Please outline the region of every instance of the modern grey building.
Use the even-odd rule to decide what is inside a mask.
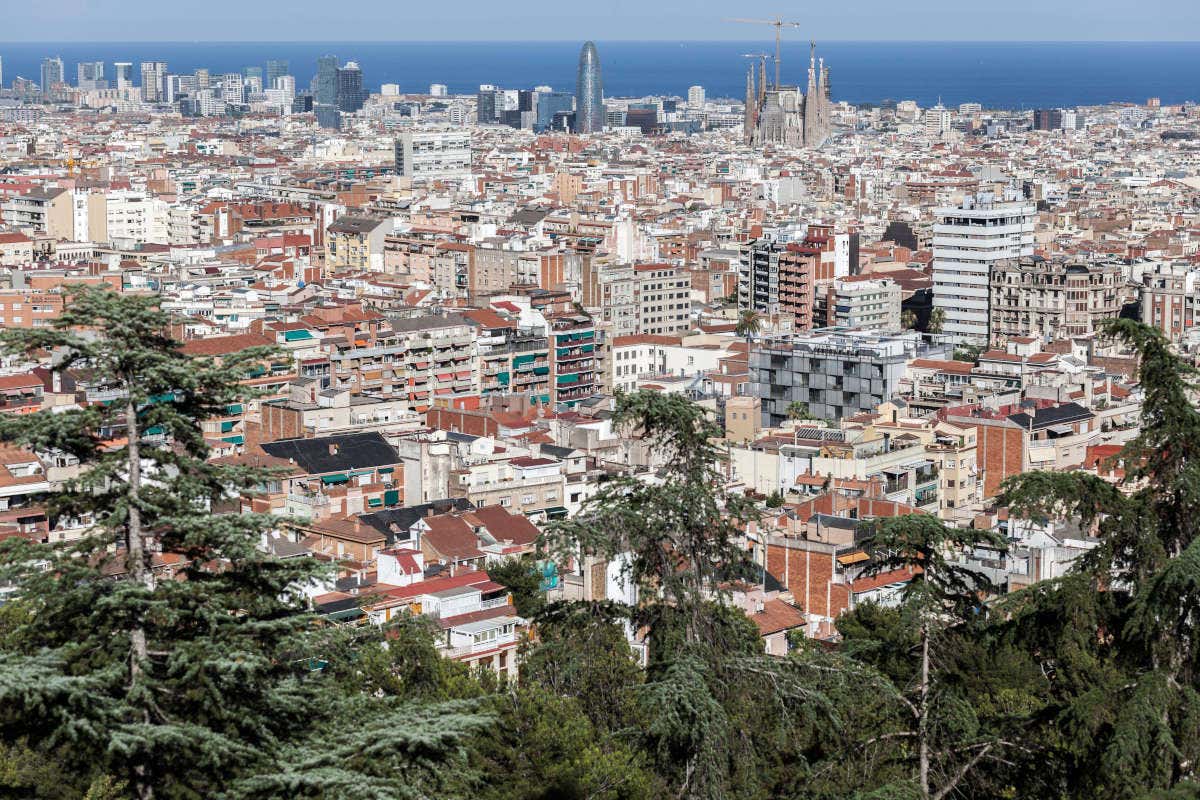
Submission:
[[[555,118],[560,114],[570,114],[573,108],[573,96],[566,92],[539,92],[537,96],[536,107],[537,112],[536,129],[545,130],[554,127]]]
[[[471,140],[469,132],[450,130],[445,131],[424,130],[403,132],[395,141],[395,164],[396,174],[403,177],[418,179],[460,178],[470,175],[472,164]]]
[[[317,72],[313,81],[313,87],[314,103],[320,105],[336,105],[338,83],[337,74],[340,62],[336,56],[324,56],[317,59]]]
[[[804,403],[815,418],[833,420],[871,410],[895,394],[904,375],[907,361],[917,357],[945,356],[945,347],[934,353],[917,332],[892,333],[842,328],[824,328],[807,332],[768,337],[754,343],[751,349],[749,393],[761,400],[762,425],[776,428],[786,421],[788,407],[793,402]]]
[[[580,56],[577,76],[575,130],[579,133],[593,133],[602,131],[605,123],[605,117],[603,101],[603,86],[600,61],[597,50],[593,42],[589,41],[584,44]]]
[[[289,74],[289,62],[286,60],[268,60],[266,63],[266,68],[264,88],[276,88],[275,83],[276,79]]]
[[[41,91],[43,98],[49,98],[55,86],[62,84],[64,80],[64,67],[62,59],[57,57],[49,57],[42,60],[40,72],[41,84]]]

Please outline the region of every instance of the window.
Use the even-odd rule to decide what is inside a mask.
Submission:
[[[511,498],[508,496],[504,496],[499,499],[499,505],[502,507],[509,507],[511,504]]]
[[[532,504],[535,500],[535,496],[532,494],[525,494],[522,498],[522,505]]]

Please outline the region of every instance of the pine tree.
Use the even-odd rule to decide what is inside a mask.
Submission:
[[[1127,319],[1112,322],[1105,333],[1131,346],[1140,355],[1138,378],[1144,395],[1140,433],[1118,455],[1126,474],[1120,487],[1085,472],[1027,473],[1007,482],[1002,498],[1014,516],[1025,518],[1074,518],[1098,534],[1099,545],[1078,561],[1071,574],[1016,594],[1001,605],[1003,641],[1024,648],[1040,666],[1054,701],[1046,712],[1054,725],[1041,738],[1045,757],[1057,761],[1079,795],[1130,799],[1154,790],[1193,791],[1200,750],[1200,658],[1195,632],[1200,624],[1200,414],[1196,409],[1195,369],[1181,360],[1157,331]]]
[[[12,539],[0,548],[0,575],[15,581],[19,592],[0,628],[0,735],[98,776],[88,795],[106,798],[126,785],[137,798],[213,796],[229,787],[235,796],[393,797],[401,786],[440,785],[461,761],[464,739],[488,720],[463,702],[412,704],[447,699],[442,689],[456,674],[412,622],[394,642],[391,662],[375,656],[387,652],[384,631],[366,630],[351,650],[335,630],[315,634],[298,588],[324,572],[314,560],[278,560],[259,549],[260,539],[278,521],[263,514],[212,514],[214,505],[261,486],[269,476],[263,471],[211,463],[199,423],[249,399],[242,378],[273,353],[256,347],[216,361],[189,357],[168,334],[171,319],[152,299],[79,287],[52,328],[4,331],[0,342],[8,353],[53,355],[53,370],[84,369],[106,381],[111,403],[0,419],[0,437],[42,452],[67,453],[80,461],[80,475],[48,499],[52,518],[87,524],[87,535],[79,541],[55,545]],[[337,660],[327,674],[310,672],[314,652]],[[156,569],[167,556],[179,562],[166,580]]]

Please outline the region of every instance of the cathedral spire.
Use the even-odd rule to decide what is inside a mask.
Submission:
[[[815,40],[810,40],[810,64],[808,72],[808,93],[812,93],[816,88],[817,82],[815,48]]]

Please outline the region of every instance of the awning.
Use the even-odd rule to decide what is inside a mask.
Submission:
[[[336,484],[348,482],[349,478],[346,474],[342,473],[340,474],[333,474],[320,476],[323,484]]]
[[[1064,424],[1054,425],[1049,427],[1049,430],[1054,433],[1060,435],[1071,435],[1075,432],[1072,426]]]

